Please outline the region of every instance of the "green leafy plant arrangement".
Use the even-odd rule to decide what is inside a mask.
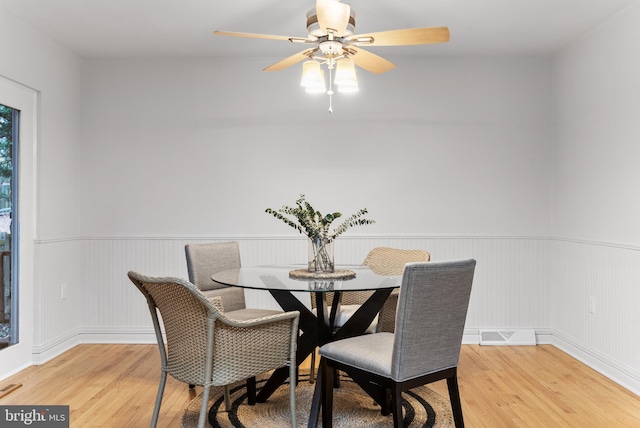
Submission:
[[[320,211],[315,210],[305,198],[305,194],[301,194],[297,200],[294,207],[284,206],[278,210],[267,208],[266,213],[270,214],[308,237],[310,244],[308,271],[313,272],[334,272],[334,267],[332,246],[328,245],[348,229],[355,226],[373,224],[373,220],[362,218],[368,212],[366,208],[358,211],[346,219],[334,230],[330,231],[331,223],[343,215],[339,212],[330,213],[323,216]]]
[[[304,193],[297,199],[294,207],[284,206],[278,210],[267,208],[265,212],[272,215],[311,239],[323,238],[331,242],[351,227],[372,224],[376,222],[362,217],[368,213],[366,208],[360,210],[346,219],[336,228],[332,231],[329,230],[334,220],[343,216],[340,212],[329,213],[324,216],[318,211],[313,208],[310,203],[306,201]]]

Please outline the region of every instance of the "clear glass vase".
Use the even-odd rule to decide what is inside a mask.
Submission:
[[[308,272],[323,272],[327,273],[334,272],[334,246],[333,242],[327,238],[309,238],[308,243]]]

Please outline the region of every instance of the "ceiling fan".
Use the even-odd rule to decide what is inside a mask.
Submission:
[[[307,37],[295,37],[223,31],[213,31],[216,35],[288,41],[292,43],[310,45],[308,48],[265,68],[264,71],[277,71],[282,70],[306,59],[303,65],[303,73],[301,84],[309,93],[327,93],[330,97],[330,113],[331,107],[332,85],[336,85],[339,92],[356,92],[358,88],[354,64],[377,75],[395,69],[394,63],[362,48],[364,46],[405,46],[449,42],[450,34],[447,27],[411,28],[354,35],[355,27],[355,11],[348,5],[336,0],[316,0],[316,7],[307,12]],[[329,71],[329,91],[326,90],[324,75],[321,65],[325,65]],[[332,72],[335,68],[335,76],[332,81]]]

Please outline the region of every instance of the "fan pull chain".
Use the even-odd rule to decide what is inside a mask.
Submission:
[[[333,67],[329,65],[329,89],[327,93],[328,93],[329,97],[329,113],[333,113],[332,105],[333,85],[332,71]]]

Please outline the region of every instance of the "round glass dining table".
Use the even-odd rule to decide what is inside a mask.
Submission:
[[[285,311],[300,311],[299,327],[302,333],[298,338],[296,364],[300,365],[317,347],[332,341],[364,334],[394,289],[400,287],[402,276],[379,276],[366,266],[337,266],[335,276],[349,275],[349,278],[323,278],[315,277],[303,278],[291,277],[290,272],[305,270],[303,265],[245,267],[218,272],[212,275],[212,280],[223,285],[268,291]],[[371,295],[340,328],[333,324],[343,292],[372,291]],[[284,367],[275,371],[257,395],[257,402],[264,402],[288,378],[288,369]],[[316,303],[316,312],[311,311],[293,292],[310,292]],[[314,393],[314,399],[309,426],[316,420],[318,412],[316,401],[320,399]],[[327,292],[332,292],[332,302],[327,302]],[[315,388],[320,388],[321,378]]]

